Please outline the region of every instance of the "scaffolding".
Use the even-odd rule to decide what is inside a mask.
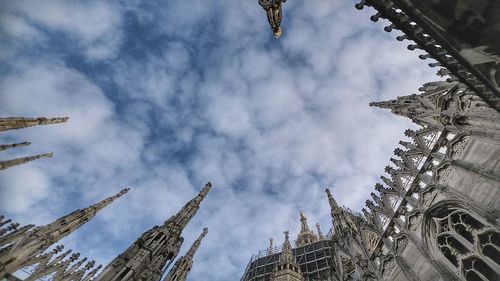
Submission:
[[[335,270],[334,257],[334,242],[330,239],[325,239],[293,249],[293,253],[306,281],[321,280],[330,277]],[[239,281],[270,281],[272,273],[279,260],[281,253],[281,247],[277,247],[273,249],[273,254],[269,253],[269,251],[259,251],[258,255],[253,255],[250,260],[243,276]]]

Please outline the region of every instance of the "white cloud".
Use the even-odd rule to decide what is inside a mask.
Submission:
[[[73,47],[82,48],[84,55],[91,60],[111,58],[116,55],[121,42],[121,24],[122,20],[119,7],[106,2],[98,1],[94,1],[82,3],[78,2],[58,1],[13,1],[2,5],[6,13],[11,13],[8,19],[2,22],[5,29],[10,33],[17,37],[22,37],[26,38],[26,35],[32,36],[40,33],[40,30],[47,30],[61,32],[76,43]]]

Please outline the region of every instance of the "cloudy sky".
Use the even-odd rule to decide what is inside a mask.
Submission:
[[[251,255],[266,247],[269,237],[274,237],[277,244],[282,243],[282,230],[289,229],[293,238],[299,231],[299,209],[307,214],[311,228],[319,221],[325,234],[332,225],[324,189],[328,186],[341,204],[359,211],[407,127],[413,126],[407,120],[367,106],[369,102],[414,93],[422,83],[436,79],[433,70],[405,47],[407,43],[393,39],[399,34],[383,32],[384,22],[372,23],[369,19],[373,9],[355,10],[353,1],[327,0],[306,1],[290,0],[284,5],[283,36],[278,40],[273,38],[264,13],[257,1],[201,0],[167,1],[12,1],[0,3],[0,115],[5,116],[70,116],[68,123],[7,132],[0,135],[0,143],[31,141],[32,146],[1,152],[0,158],[5,159],[54,151],[54,157],[9,169],[0,173],[0,212],[22,223],[44,224],[75,209],[89,205],[128,186],[131,191],[99,214],[95,219],[61,242],[104,265],[122,251],[144,231],[168,218],[210,181],[215,185],[197,215],[184,232],[185,239],[182,254],[206,225],[210,230],[196,257],[190,280],[236,280],[240,278]]]

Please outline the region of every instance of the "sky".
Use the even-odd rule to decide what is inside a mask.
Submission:
[[[0,143],[31,141],[31,146],[1,152],[0,160],[54,151],[54,158],[36,161],[0,172],[0,212],[23,224],[43,225],[78,208],[83,208],[130,186],[130,192],[99,213],[94,219],[60,242],[105,266],[149,227],[162,223],[211,180],[213,188],[184,232],[183,254],[206,225],[209,230],[195,258],[189,281],[239,280],[252,254],[266,248],[270,236],[279,246],[283,241],[283,230],[290,230],[291,238],[296,237],[300,228],[299,210],[304,210],[311,228],[319,221],[325,234],[332,226],[325,187],[330,187],[339,204],[359,211],[381,175],[405,129],[415,127],[407,120],[380,109],[368,107],[368,103],[414,93],[425,82],[436,80],[435,71],[417,57],[420,53],[406,50],[407,42],[396,42],[397,32],[387,33],[382,30],[387,21],[371,22],[372,9],[356,10],[352,0],[287,1],[283,6],[282,37],[274,40],[264,12],[256,1],[207,0],[161,1],[11,1],[0,3],[0,116],[46,117],[69,116],[68,123],[11,131],[0,134]]]

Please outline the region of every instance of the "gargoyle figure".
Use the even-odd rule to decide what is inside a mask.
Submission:
[[[286,0],[258,0],[259,3],[263,8],[266,12],[268,20],[269,23],[273,32],[273,36],[276,38],[280,37],[282,33],[282,30],[280,26],[282,17],[282,3],[286,2]]]

